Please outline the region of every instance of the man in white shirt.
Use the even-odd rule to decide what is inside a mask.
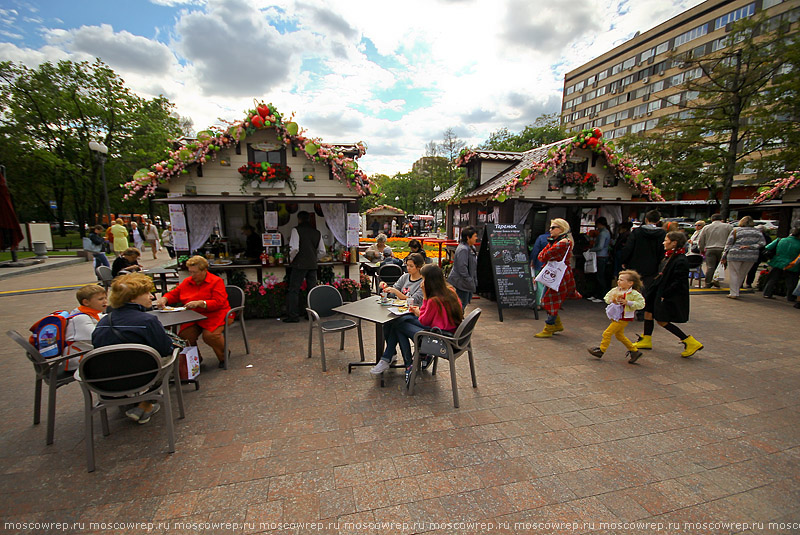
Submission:
[[[289,264],[291,268],[287,293],[287,317],[282,320],[288,323],[295,323],[299,321],[299,292],[302,281],[306,279],[308,292],[317,284],[317,273],[318,259],[326,254],[325,248],[321,233],[310,224],[310,214],[304,210],[297,213],[298,225],[292,229],[289,242]]]

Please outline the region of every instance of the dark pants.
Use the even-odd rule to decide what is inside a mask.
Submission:
[[[317,269],[301,269],[293,267],[290,272],[288,289],[287,294],[287,315],[289,319],[299,319],[300,312],[299,293],[303,279],[307,281],[307,292],[317,285]]]
[[[608,263],[608,257],[603,257],[597,256],[596,258],[597,272],[593,274],[595,285],[595,297],[599,299],[603,299],[608,289],[607,271]]]
[[[95,269],[100,266],[110,267],[110,264],[104,252],[100,252],[98,253],[93,253],[94,263],[94,267]]]
[[[772,297],[776,285],[781,278],[783,278],[786,286],[786,297],[788,301],[793,302],[798,299],[792,293],[797,284],[800,273],[788,271],[776,268],[772,268],[767,276],[763,292],[764,297]]]
[[[470,303],[473,293],[465,290],[461,290],[456,288],[456,293],[462,305],[462,310],[466,308],[466,306]]]

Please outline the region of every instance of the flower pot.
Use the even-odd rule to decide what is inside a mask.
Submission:
[[[561,190],[563,194],[568,195],[573,195],[577,193],[577,188],[574,186],[562,186]]]
[[[339,289],[339,291],[344,302],[355,302],[358,298],[358,294],[355,290],[348,292],[341,289]]]

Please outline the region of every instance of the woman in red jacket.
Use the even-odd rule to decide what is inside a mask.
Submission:
[[[538,338],[551,338],[555,332],[563,331],[564,327],[558,314],[564,299],[580,299],[581,295],[577,292],[570,262],[574,247],[574,241],[570,233],[570,225],[563,219],[557,218],[552,220],[549,228],[550,238],[548,238],[548,245],[539,253],[538,260],[544,264],[551,260],[559,261],[563,260],[567,266],[559,287],[558,292],[548,287],[543,298],[542,305],[548,315],[542,332],[533,335]]]
[[[223,331],[225,318],[230,308],[227,294],[223,280],[218,276],[208,272],[208,263],[206,259],[200,256],[193,256],[186,263],[190,276],[182,281],[177,287],[163,295],[157,302],[159,307],[166,305],[181,303],[188,309],[193,309],[207,318],[197,322],[185,324],[181,327],[180,336],[188,341],[190,345],[196,345],[198,338],[202,332],[203,341],[213,349],[219,361],[219,367],[223,369],[225,360]]]

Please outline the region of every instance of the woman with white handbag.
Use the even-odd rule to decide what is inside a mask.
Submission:
[[[570,232],[570,225],[563,219],[557,218],[552,220],[549,228],[550,236],[548,244],[539,254],[538,259],[546,264],[536,278],[536,282],[544,284],[547,288],[543,298],[542,305],[547,314],[543,331],[534,336],[538,338],[551,338],[555,332],[563,331],[564,328],[558,313],[562,304],[565,299],[581,299],[581,295],[577,292],[573,275],[569,263],[574,247],[574,241]]]

